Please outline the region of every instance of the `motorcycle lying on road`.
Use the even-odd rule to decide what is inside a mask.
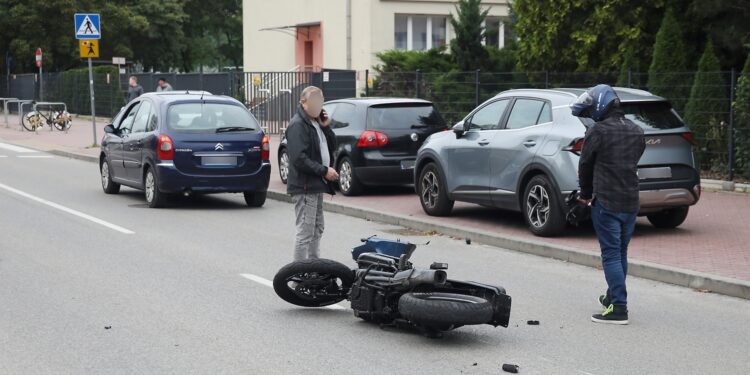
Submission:
[[[391,326],[415,328],[432,337],[439,337],[441,333],[466,325],[486,324],[507,327],[509,322],[511,301],[504,288],[468,281],[459,281],[448,279],[446,271],[449,266],[445,263],[433,263],[429,269],[415,268],[409,260],[417,246],[411,243],[373,237],[362,239],[363,244],[354,248],[351,255],[358,265],[354,270],[334,260],[314,258],[292,262],[279,270],[273,279],[273,287],[278,296],[291,304],[308,307],[321,307],[349,300],[356,317],[385,326]]]

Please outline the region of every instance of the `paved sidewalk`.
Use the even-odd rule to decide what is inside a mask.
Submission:
[[[741,281],[745,285],[750,285],[750,225],[745,216],[750,210],[750,195],[725,192],[704,192],[701,201],[691,208],[690,215],[683,225],[673,230],[654,229],[645,218],[639,218],[634,237],[630,249],[630,256],[632,260],[697,272]],[[592,228],[572,228],[566,236],[552,239],[535,237],[528,232],[520,214],[461,203],[456,204],[452,216],[445,218],[428,217],[422,210],[417,197],[410,187],[395,187],[375,190],[366,195],[358,197],[346,197],[340,194],[332,198],[326,198],[326,202],[363,210],[370,213],[382,213],[452,228],[464,233],[480,232],[521,242],[522,250],[534,245],[539,249],[552,248],[570,249],[593,256],[598,255],[598,245]],[[17,119],[12,116],[10,130],[0,123],[0,141],[50,151],[62,151],[68,154],[96,157],[100,149],[90,147],[92,142],[91,123],[89,119],[75,119],[73,125],[68,134],[41,130],[38,135],[18,131]],[[278,136],[273,136],[272,141],[272,156],[274,166],[270,188],[276,197],[282,197],[286,187],[280,182],[275,164]],[[104,118],[97,121],[98,144],[103,133]]]

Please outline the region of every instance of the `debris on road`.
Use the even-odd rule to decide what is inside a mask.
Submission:
[[[511,373],[518,373],[519,367],[518,365],[512,364],[503,364],[502,367],[503,371]]]
[[[541,323],[537,320],[528,320],[527,323],[527,325],[538,325]]]
[[[467,237],[465,238],[465,242],[467,245],[471,245],[471,241],[472,242],[471,238]]]

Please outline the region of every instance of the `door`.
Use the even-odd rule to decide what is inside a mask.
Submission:
[[[112,165],[116,177],[124,180],[133,181],[128,175],[126,164],[126,154],[125,150],[132,134],[133,125],[138,109],[141,105],[141,101],[135,101],[126,111],[117,129],[117,134],[119,135],[121,142],[119,147],[118,156],[119,161],[116,166]]]
[[[143,100],[139,107],[132,123],[132,128],[129,136],[123,145],[124,167],[127,178],[132,181],[142,182],[142,172],[143,160],[142,149],[152,111],[153,105],[147,100]]]
[[[452,141],[446,152],[445,164],[447,169],[446,173],[449,180],[447,184],[455,199],[490,205],[491,199],[489,195],[490,173],[490,165],[489,160],[490,152],[489,145],[508,106],[509,99],[500,99],[486,104],[479,109],[464,122],[464,127],[469,129],[464,134]]]
[[[536,153],[542,144],[552,122],[551,107],[549,102],[542,100],[526,98],[516,98],[502,129],[496,132],[490,142],[489,158],[490,162],[490,193],[494,205],[507,208],[514,208],[518,206],[516,191],[520,174],[527,165],[531,164]]]

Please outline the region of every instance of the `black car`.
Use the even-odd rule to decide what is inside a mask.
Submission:
[[[124,185],[144,191],[146,200],[150,207],[161,207],[170,194],[243,193],[247,204],[253,207],[258,207],[264,204],[270,177],[270,150],[269,139],[253,116],[240,102],[230,97],[213,95],[203,92],[171,92],[145,94],[127,104],[115,118],[112,123],[105,126],[99,163],[102,187],[106,194],[115,194]]]
[[[444,120],[431,102],[425,100],[401,98],[353,98],[325,102],[324,107],[331,119],[331,127],[336,135],[337,145],[334,155],[336,168],[339,174],[339,189],[345,195],[357,195],[369,186],[413,184],[413,170],[417,152],[426,138],[434,133],[449,129]],[[286,147],[286,139],[283,135],[278,151],[279,171],[282,182],[286,183],[289,163]]]

